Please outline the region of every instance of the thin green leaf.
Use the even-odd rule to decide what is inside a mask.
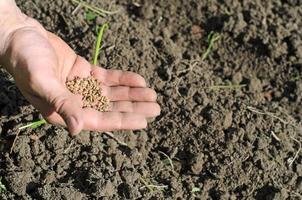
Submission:
[[[164,163],[162,164],[166,165],[170,165],[170,160],[169,159],[165,159],[161,161]]]
[[[97,16],[94,12],[90,11],[89,11],[85,13],[85,19],[89,21],[94,20]]]
[[[22,130],[26,128],[30,128],[34,129],[42,125],[47,123],[46,120],[43,119],[35,122],[33,122],[24,126],[19,127],[19,128],[17,129]]]
[[[99,30],[99,31],[95,47],[93,61],[93,65],[97,65],[98,63],[98,58],[101,45],[104,31],[109,28],[109,24],[108,23],[104,23],[106,24],[103,24]]]
[[[7,191],[6,187],[2,182],[2,177],[0,177],[0,193],[2,193],[6,191]]]
[[[81,5],[87,9],[94,12],[99,15],[103,17],[106,15],[111,15],[115,14],[119,12],[119,10],[114,11],[110,11],[99,8],[95,6],[89,4],[83,1],[76,0],[72,0],[73,2],[79,4],[77,5]]]
[[[207,49],[205,53],[202,56],[202,61],[206,59],[210,53],[212,49],[215,42],[219,40],[221,36],[219,34],[212,31],[211,30],[210,35],[209,33],[207,40],[208,38],[208,44],[209,44]]]
[[[201,188],[193,187],[191,191],[191,193],[194,193],[202,191],[199,189]]]
[[[166,154],[164,152],[160,151],[158,152],[166,157],[167,158],[162,161],[165,165],[170,165],[173,171],[174,169],[174,167],[172,159]]]

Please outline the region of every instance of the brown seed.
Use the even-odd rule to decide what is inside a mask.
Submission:
[[[73,93],[82,95],[83,107],[84,108],[91,108],[95,109],[99,111],[108,111],[109,107],[109,103],[110,101],[108,97],[102,95],[102,89],[100,84],[97,79],[93,77],[81,78],[77,77],[72,80],[66,82],[66,87]]]

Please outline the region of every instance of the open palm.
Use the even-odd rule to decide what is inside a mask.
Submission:
[[[83,58],[77,55],[65,42],[55,35],[47,31],[43,27],[35,21],[29,18],[31,26],[26,27],[16,30],[12,35],[11,40],[7,51],[9,56],[10,72],[14,77],[18,87],[27,100],[35,106],[49,123],[64,125],[68,127],[70,133],[74,135],[78,133],[83,129],[87,130],[104,131],[127,129],[139,129],[144,128],[148,125],[146,118],[158,116],[160,112],[160,108],[156,101],[156,94],[154,90],[147,88],[145,80],[138,74],[131,72],[124,72],[117,70],[108,70],[92,65]],[[81,96],[75,95],[68,91],[65,85],[66,80],[72,79],[75,77],[87,77],[92,76],[96,78],[101,82],[103,95],[106,95],[111,100],[109,112],[99,112],[90,108],[82,108],[82,103]]]

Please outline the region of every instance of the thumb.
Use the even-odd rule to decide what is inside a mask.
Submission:
[[[64,94],[56,97],[51,103],[55,110],[63,119],[65,123],[68,128],[70,134],[73,135],[77,135],[83,128],[84,121],[83,123],[83,121],[81,100],[78,96],[71,94],[68,91]]]
[[[82,101],[81,96],[76,95],[71,93],[64,85],[60,83],[56,80],[49,78],[46,84],[40,81],[32,83],[29,91],[21,86],[25,84],[23,84],[19,87],[21,91],[28,100],[32,104],[41,112],[43,116],[49,123],[54,124],[66,125],[71,135],[77,135],[83,128],[84,124],[82,106]]]

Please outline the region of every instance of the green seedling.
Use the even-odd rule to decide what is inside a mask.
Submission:
[[[197,193],[201,191],[200,188],[196,187],[193,187],[191,191],[191,193]]]
[[[94,20],[97,16],[94,12],[90,11],[87,11],[85,14],[85,19],[89,21]]]
[[[115,14],[119,12],[119,10],[113,11],[108,11],[97,7],[89,4],[83,1],[75,0],[70,0],[73,2],[84,7],[85,8],[93,12],[102,17],[105,17],[107,15],[111,15]]]
[[[299,81],[301,78],[301,76],[297,75],[299,76],[295,76],[290,79],[290,81]]]
[[[154,189],[159,190],[163,190],[168,188],[168,186],[166,185],[156,185],[148,183],[148,182],[141,177],[140,176],[140,180],[144,185],[144,187],[149,188],[147,189],[151,192],[154,192]]]
[[[7,191],[6,187],[2,182],[2,177],[0,177],[0,193],[2,193],[6,191]]]
[[[232,85],[217,85],[206,87],[206,89],[216,90],[219,89],[239,89],[243,88],[247,86],[246,84],[236,84]]]
[[[163,164],[169,166],[171,166],[171,163],[169,159],[168,158],[163,160],[162,159]]]
[[[219,40],[220,38],[221,37],[219,33],[216,33],[214,32],[212,30],[208,36],[208,44],[209,44],[207,49],[205,53],[202,56],[202,61],[203,61],[207,58],[211,51],[215,42]]]
[[[93,61],[93,65],[97,65],[98,63],[98,59],[99,53],[101,46],[103,35],[103,34],[106,28],[107,30],[109,27],[108,23],[104,23],[106,24],[103,24],[99,30],[96,43],[94,53]]]
[[[174,167],[172,159],[166,154],[164,152],[160,151],[158,152],[166,157],[167,158],[162,161],[165,165],[167,165],[171,166],[172,170],[174,170]]]
[[[18,128],[20,130],[27,129],[25,128],[30,128],[34,129],[41,126],[42,125],[46,124],[47,123],[46,120],[42,119],[43,120],[36,121],[26,125]]]

